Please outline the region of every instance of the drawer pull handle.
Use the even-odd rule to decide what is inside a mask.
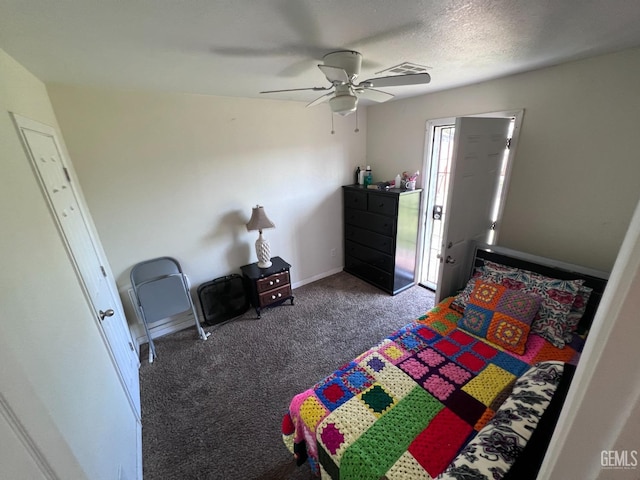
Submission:
[[[271,296],[272,299],[276,299],[276,296],[274,295]]]
[[[275,282],[271,281],[269,283],[270,286],[274,285],[274,283]]]
[[[280,298],[282,297],[282,293],[278,293],[277,297],[278,295],[278,298]]]
[[[275,282],[276,284],[280,283],[280,279],[276,279]]]

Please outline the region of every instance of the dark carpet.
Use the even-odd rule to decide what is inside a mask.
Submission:
[[[433,306],[433,293],[417,285],[395,296],[391,296],[346,273],[342,272],[294,290],[295,303],[263,311],[262,318],[256,321],[254,309],[228,323],[205,329],[213,333],[207,341],[197,340],[194,327],[156,340],[158,357],[152,365],[144,361],[140,370],[142,399],[143,445],[144,480],[191,479],[258,480],[305,480],[314,478],[307,464],[298,468],[281,440],[281,420],[293,396],[305,390],[340,366],[376,344],[396,329],[417,318]],[[145,345],[141,357],[146,358]]]

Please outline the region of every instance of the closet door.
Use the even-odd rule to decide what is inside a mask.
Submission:
[[[53,128],[14,114],[14,119],[24,145],[33,165],[34,169],[74,265],[82,288],[95,314],[94,319],[127,394],[137,419],[141,419],[139,380],[138,370],[139,362],[134,346],[114,280],[108,273],[107,262],[102,256],[98,241],[94,236],[88,223],[88,217],[78,197]]]

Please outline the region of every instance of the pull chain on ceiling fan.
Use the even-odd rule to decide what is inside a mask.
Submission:
[[[328,54],[323,57],[323,63],[318,66],[332,86],[263,91],[261,94],[308,90],[315,91],[329,91],[306,105],[310,107],[328,102],[332,112],[344,116],[356,111],[359,97],[379,103],[392,99],[395,95],[376,89],[380,87],[392,87],[425,84],[430,83],[430,77],[428,73],[419,73],[380,77],[368,79],[356,84],[355,82],[360,72],[362,61],[362,55],[358,52],[350,50],[340,50]]]

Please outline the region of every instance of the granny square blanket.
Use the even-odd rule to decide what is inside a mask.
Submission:
[[[537,335],[530,335],[523,356],[499,348],[456,328],[461,315],[450,309],[448,299],[437,306],[426,315],[398,330],[379,344],[343,366],[310,389],[294,397],[283,421],[283,436],[285,443],[298,459],[299,464],[308,459],[315,472],[324,478],[360,480],[399,479],[432,479],[443,473],[461,451],[488,423],[511,392],[517,379],[533,365],[541,361],[554,360],[575,364],[579,356],[578,350],[571,345],[559,350]]]

